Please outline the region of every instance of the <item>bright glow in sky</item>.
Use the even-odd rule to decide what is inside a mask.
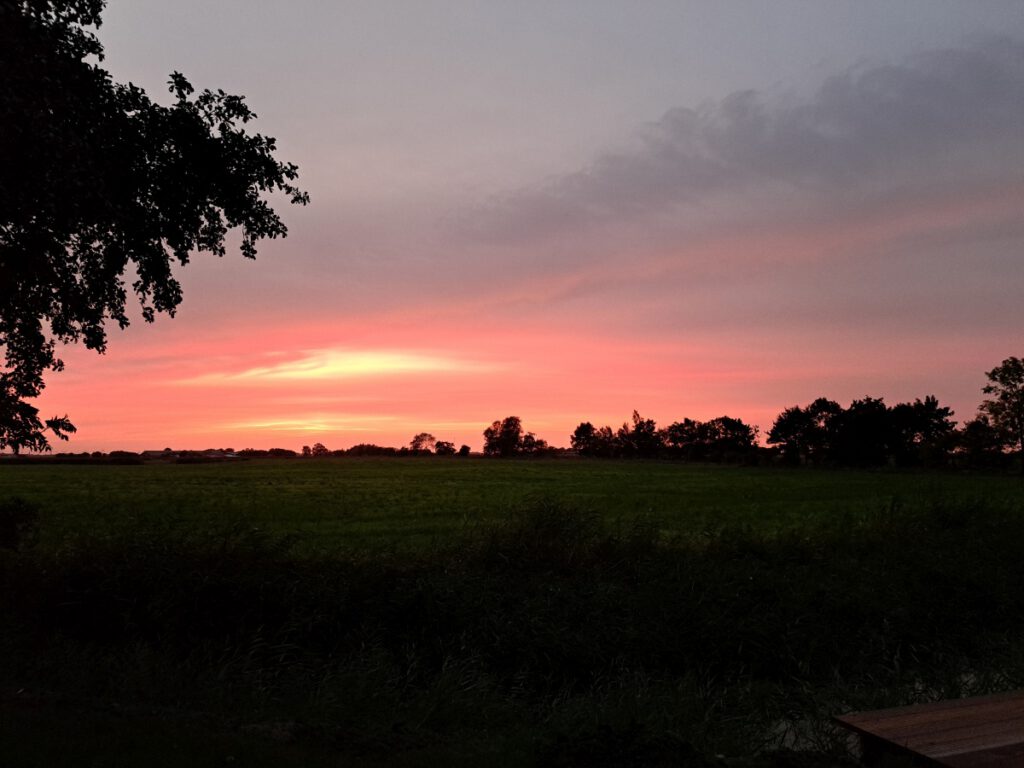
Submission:
[[[963,3],[944,0],[708,3],[518,2],[320,2],[111,0],[100,33],[112,74],[162,99],[168,74],[179,69],[197,85],[242,93],[259,116],[255,129],[278,138],[281,158],[297,163],[311,206],[282,210],[292,234],[262,245],[258,259],[200,257],[181,272],[185,299],[177,317],[112,332],[107,356],[70,348],[65,372],[50,377],[42,415],[69,414],[80,430],[66,450],[300,446],[318,440],[335,449],[366,441],[401,446],[421,431],[478,448],[489,422],[513,414],[550,443],[563,446],[580,420],[617,426],[636,409],[661,423],[728,414],[767,428],[781,409],[823,395],[845,402],[869,394],[894,402],[934,394],[963,420],[974,414],[986,371],[1008,356],[1024,354],[1024,18],[1018,2]]]
[[[278,385],[283,382],[299,382],[315,380],[337,381],[355,377],[395,375],[411,376],[418,373],[447,371],[457,373],[473,370],[476,366],[462,361],[413,353],[379,350],[352,351],[340,349],[306,351],[298,359],[236,371],[219,372],[211,371],[192,378],[181,380],[181,384],[203,384],[231,386],[250,384]]]

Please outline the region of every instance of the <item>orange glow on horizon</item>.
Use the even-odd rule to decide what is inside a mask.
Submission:
[[[869,382],[887,379],[906,351],[894,346],[888,354],[852,349],[811,361],[793,338],[779,339],[768,329],[759,329],[730,341],[710,335],[671,341],[596,337],[531,328],[497,331],[480,327],[455,332],[456,328],[420,325],[377,333],[381,339],[402,335],[407,343],[400,355],[384,347],[346,347],[344,353],[289,354],[286,349],[245,350],[224,341],[220,354],[198,359],[183,346],[160,356],[147,347],[136,357],[136,339],[115,338],[106,357],[78,349],[69,350],[69,372],[54,377],[40,404],[44,415],[67,412],[80,430],[70,443],[53,445],[56,451],[224,447],[297,448],[318,441],[337,449],[364,442],[402,447],[420,430],[479,450],[482,431],[494,420],[517,414],[528,429],[555,446],[568,446],[571,432],[581,420],[618,427],[635,408],[663,426],[684,417],[703,419],[729,414],[766,429],[780,409],[825,394],[839,399],[886,393]],[[936,392],[930,385],[897,396],[912,397]],[[293,338],[309,340],[309,327],[292,328]],[[281,344],[289,335],[280,326],[268,334]],[[438,350],[437,338],[450,339],[451,351]],[[915,350],[923,361],[934,351],[927,347]]]
[[[852,223],[732,232],[679,245],[554,267],[546,275],[526,274],[446,297],[397,298],[371,315],[324,312],[286,321],[267,313],[259,326],[245,306],[211,324],[192,313],[112,334],[108,354],[100,356],[76,346],[63,351],[68,370],[51,378],[38,404],[44,417],[67,413],[80,431],[69,443],[55,443],[54,450],[232,447],[298,447],[315,440],[337,449],[364,442],[401,446],[420,430],[479,449],[482,430],[494,420],[513,415],[552,445],[565,446],[580,420],[618,427],[635,409],[663,426],[684,417],[703,419],[728,414],[767,429],[780,409],[824,395],[843,401],[869,394],[892,401],[935,394],[945,403],[953,391],[975,398],[952,402],[960,419],[972,416],[983,371],[1006,355],[1012,330],[980,339],[967,329],[928,334],[859,328],[814,328],[799,318],[787,327],[749,321],[731,323],[727,304],[730,275],[757,263],[817,264],[827,254],[895,242],[966,223],[999,221],[1019,209],[1020,195],[1013,189],[867,215]],[[674,303],[719,319],[697,327],[653,325],[641,333],[631,328],[645,313]],[[673,292],[704,272],[716,273],[722,294]],[[615,301],[624,289],[630,300]]]

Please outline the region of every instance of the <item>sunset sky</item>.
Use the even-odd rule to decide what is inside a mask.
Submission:
[[[337,449],[363,442],[402,446],[421,430],[478,450],[484,426],[511,414],[553,445],[565,445],[579,421],[618,426],[635,410],[661,424],[728,414],[767,429],[780,409],[825,395],[844,403],[869,394],[894,402],[934,394],[962,420],[974,415],[986,371],[1010,355],[1024,356],[1024,13],[1019,2],[865,2],[567,2],[334,2],[327,0],[110,0],[99,35],[115,80],[132,81],[166,104],[168,74],[178,69],[196,85],[243,94],[259,117],[254,129],[278,138],[279,158],[296,163],[313,203],[303,209],[278,202],[291,236],[262,244],[257,260],[203,255],[180,272],[186,296],[177,316],[112,332],[107,355],[70,347],[39,404],[44,417],[67,412],[80,430],[62,450],[301,446],[317,441]]]

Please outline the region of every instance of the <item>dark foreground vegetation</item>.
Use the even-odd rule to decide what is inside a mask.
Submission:
[[[833,713],[1024,686],[1024,519],[1018,504],[963,501],[910,509],[895,503],[879,510],[778,529],[726,528],[667,539],[654,519],[615,524],[561,504],[539,502],[512,512],[506,521],[410,552],[324,550],[235,522],[179,527],[150,519],[69,534],[45,547],[47,518],[33,503],[8,500],[0,508],[0,750],[13,765],[110,764],[111,749],[124,764],[159,764],[222,764],[229,756],[247,765],[717,765],[725,754],[733,765],[806,766],[849,764],[848,743],[828,722]]]

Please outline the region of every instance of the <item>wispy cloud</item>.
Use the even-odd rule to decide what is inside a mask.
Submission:
[[[275,384],[289,382],[312,382],[411,374],[480,372],[497,369],[494,364],[467,360],[448,356],[393,350],[320,349],[306,351],[298,358],[269,365],[246,368],[231,372],[211,372],[185,380],[181,383],[213,385]]]
[[[286,417],[224,423],[221,428],[227,431],[297,433],[318,433],[365,432],[392,428],[397,420],[397,416],[380,414],[369,415],[363,414],[328,414],[317,413],[304,416],[290,415]]]

